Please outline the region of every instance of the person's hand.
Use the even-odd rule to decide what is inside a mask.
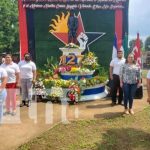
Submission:
[[[32,80],[32,84],[35,84],[36,80]]]
[[[111,75],[110,74],[110,79],[113,80],[113,76]]]
[[[120,87],[122,88],[123,87],[123,83],[121,81],[120,83]]]
[[[141,85],[141,83],[138,83],[137,86],[138,89]]]
[[[82,32],[81,32],[77,38],[78,41],[80,45],[80,48],[85,50],[86,49],[86,45],[88,41],[88,38],[86,34]]]
[[[18,83],[16,83],[16,88],[20,88],[20,84]]]

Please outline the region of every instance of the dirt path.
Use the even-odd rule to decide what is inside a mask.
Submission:
[[[46,103],[41,102],[39,103],[33,103],[31,108],[30,111],[27,107],[21,108],[21,113],[19,118],[19,106],[18,108],[18,112],[16,117],[8,116],[4,117],[4,120],[5,124],[1,126],[0,127],[0,150],[14,150],[20,145],[26,142],[42,133],[46,131],[52,127],[56,124],[62,121],[69,124],[69,120],[81,119],[85,119],[102,118],[119,115],[121,115],[123,111],[123,107],[119,105],[112,107],[111,107],[110,103],[111,103],[110,99],[108,100],[104,99],[106,100],[100,100],[88,102],[81,103],[77,105],[65,105]],[[146,99],[146,90],[144,90],[144,98],[141,100],[135,100],[134,103],[134,108],[135,112],[141,111],[142,110],[149,105],[147,104]],[[36,106],[37,104],[37,110],[34,106]],[[37,119],[36,116],[36,111],[37,113]],[[17,121],[17,123],[14,122]]]

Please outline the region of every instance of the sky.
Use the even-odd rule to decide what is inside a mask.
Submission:
[[[131,39],[135,39],[136,37],[137,32],[139,32],[140,36],[140,37],[143,41],[147,38],[146,37],[150,36],[150,0],[128,0],[130,1],[129,6],[129,40]]]

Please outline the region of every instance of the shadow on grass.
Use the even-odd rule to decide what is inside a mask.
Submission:
[[[95,113],[94,118],[100,119],[98,118],[112,119],[114,119],[119,117],[123,117],[124,112],[123,114],[123,112],[113,112],[115,113],[111,112],[107,112],[109,113],[97,114],[96,115]]]
[[[105,108],[112,107],[111,104],[99,104],[97,105],[90,105],[86,106],[87,108],[92,109],[101,108]]]
[[[103,134],[102,135],[102,143],[97,143],[97,150],[150,150],[150,134],[145,132],[141,130],[139,130],[132,128],[123,128],[119,129],[111,129],[107,131]]]

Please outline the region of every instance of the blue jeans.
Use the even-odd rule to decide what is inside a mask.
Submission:
[[[124,105],[125,109],[128,109],[128,102],[129,104],[129,109],[132,109],[133,103],[133,98],[135,94],[137,88],[137,84],[133,84],[123,83],[123,87],[124,97]]]
[[[6,99],[7,94],[6,89],[2,89],[4,90],[0,91],[0,123],[1,123],[3,115],[3,104]]]

